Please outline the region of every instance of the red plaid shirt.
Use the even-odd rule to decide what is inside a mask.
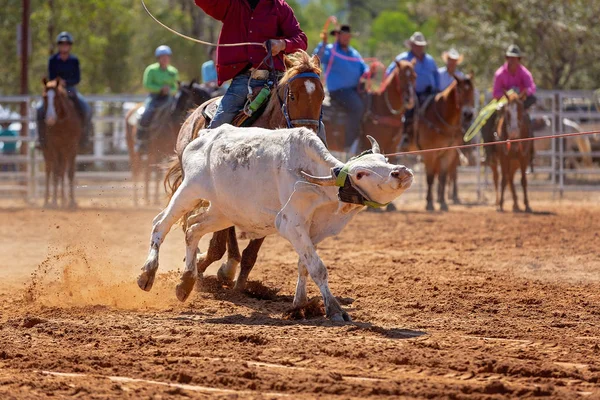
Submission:
[[[286,43],[285,53],[292,53],[298,50],[307,50],[307,38],[300,26],[290,6],[283,0],[261,0],[253,11],[246,0],[195,0],[196,5],[202,8],[207,14],[223,23],[218,43],[222,44],[248,42],[256,42],[263,43],[270,39],[283,39]],[[239,47],[218,47],[217,52],[217,72],[219,84],[233,78],[246,68],[249,64],[256,69],[267,54],[263,47],[255,46],[241,46]],[[275,69],[282,71],[285,69],[281,54],[274,58]]]

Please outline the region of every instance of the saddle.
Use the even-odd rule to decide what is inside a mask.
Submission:
[[[171,112],[175,102],[175,98],[171,97],[163,105],[156,109],[152,118],[151,129],[156,123],[156,121],[164,121],[168,117]],[[145,103],[136,110],[136,112],[131,115],[128,122],[131,126],[137,126],[139,123],[146,109],[146,103]]]
[[[233,118],[232,125],[238,127],[250,127],[264,112],[269,101],[265,101],[259,109],[250,116],[249,116],[242,110]],[[209,100],[200,106],[202,114],[207,124],[213,119],[222,100],[223,96],[219,96]],[[262,89],[262,87],[258,87],[253,89],[251,101],[255,99]]]

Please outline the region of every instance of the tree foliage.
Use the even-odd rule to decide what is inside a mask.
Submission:
[[[466,55],[463,69],[475,71],[479,87],[490,86],[494,71],[503,63],[505,47],[516,42],[526,54],[524,62],[532,71],[539,86],[548,89],[574,88],[595,89],[600,79],[600,45],[600,0],[501,0],[490,2],[471,0],[422,0],[418,1],[368,0],[289,0],[309,40],[309,52],[316,46],[324,22],[329,15],[336,15],[341,22],[350,23],[354,31],[361,32],[352,43],[365,56],[376,56],[385,64],[405,49],[403,42],[416,30],[422,30],[429,42],[428,51],[439,61],[441,52],[453,45]],[[73,51],[80,58],[83,78],[80,89],[85,93],[143,92],[141,83],[144,68],[154,61],[153,53],[158,44],[170,45],[174,52],[173,63],[180,71],[182,79],[188,80],[200,76],[200,64],[207,59],[208,48],[179,38],[156,24],[144,13],[139,0],[31,0],[31,23],[32,49],[30,68],[30,92],[40,92],[40,80],[46,73],[47,58],[54,49],[54,39],[60,31],[67,30],[74,34],[76,42]],[[149,8],[164,23],[185,34],[211,41],[217,40],[220,24],[204,14],[191,0],[145,0]],[[4,46],[3,61],[0,65],[0,94],[18,93],[19,65],[16,48],[16,31],[21,18],[21,2],[17,0],[0,0],[0,41]]]

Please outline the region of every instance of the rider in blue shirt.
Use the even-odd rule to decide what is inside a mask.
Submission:
[[[360,134],[362,119],[365,112],[365,106],[359,93],[358,88],[361,78],[369,68],[357,50],[350,46],[351,35],[351,29],[349,25],[342,25],[339,30],[332,31],[331,34],[336,35],[338,40],[332,44],[326,44],[326,32],[320,37],[324,40],[316,47],[313,53],[319,55],[326,78],[326,84],[332,100],[340,104],[347,112],[347,122],[345,132],[345,148],[350,148]]]
[[[53,80],[59,77],[65,81],[68,95],[73,100],[77,110],[82,119],[83,125],[83,133],[80,146],[84,148],[87,147],[91,133],[89,132],[92,127],[91,120],[91,108],[82,95],[77,91],[76,86],[80,81],[80,70],[79,61],[77,57],[71,54],[71,50],[73,42],[73,36],[67,32],[61,32],[57,37],[56,42],[58,46],[58,52],[49,58],[48,63],[48,79]],[[37,111],[38,140],[41,147],[45,147],[45,134],[44,111],[42,104]]]
[[[426,53],[425,48],[427,42],[424,36],[421,32],[415,32],[405,43],[410,49],[410,51],[401,53],[396,57],[395,61],[412,61],[416,59],[414,68],[417,76],[415,86],[415,91],[420,105],[425,103],[428,97],[434,95],[439,91],[440,83],[440,78],[437,66],[433,57]],[[403,137],[403,145],[413,132],[413,119],[415,110],[418,106],[405,112],[404,130],[406,134]],[[396,63],[392,62],[385,72],[388,76],[396,67]]]

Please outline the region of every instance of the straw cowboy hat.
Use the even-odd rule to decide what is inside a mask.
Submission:
[[[455,48],[452,48],[447,51],[443,52],[441,57],[443,61],[447,64],[449,59],[454,60],[456,60],[458,65],[459,65],[463,62],[464,58],[464,56],[458,52]]]
[[[513,44],[508,47],[505,56],[508,57],[514,57],[521,58],[523,55],[520,50],[519,46]]]
[[[426,46],[427,42],[423,33],[417,31],[407,40],[404,43],[406,47],[410,47],[412,43],[418,46]]]

